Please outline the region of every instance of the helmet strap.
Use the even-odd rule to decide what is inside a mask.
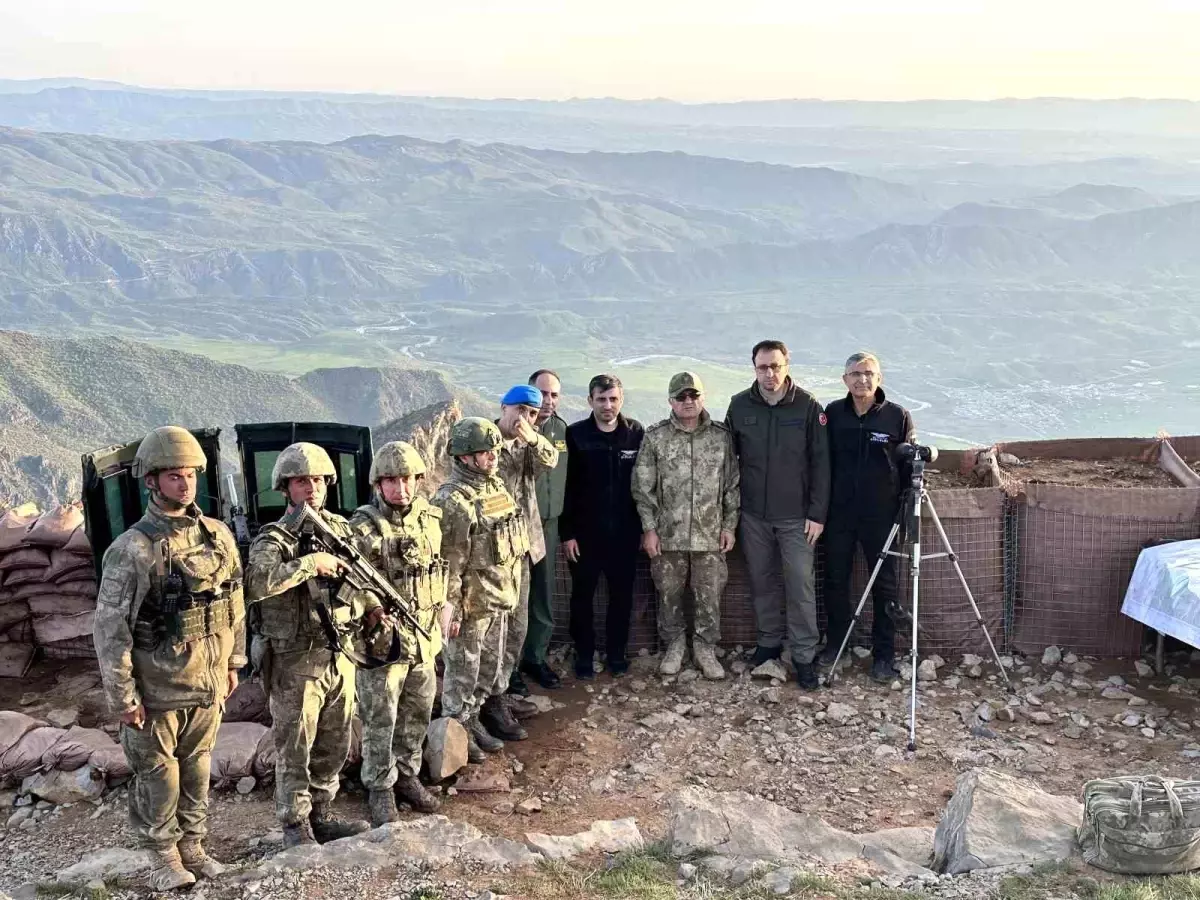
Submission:
[[[150,476],[154,485],[150,490],[151,497],[153,502],[162,509],[168,512],[181,512],[187,509],[189,505],[168,497],[159,489],[159,477],[157,473],[154,473]]]

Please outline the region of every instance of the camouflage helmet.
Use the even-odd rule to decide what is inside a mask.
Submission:
[[[426,466],[419,452],[411,444],[401,441],[393,441],[385,444],[376,452],[370,468],[369,479],[370,484],[377,484],[380,479],[409,476],[423,476],[426,472]]]
[[[207,467],[207,459],[198,441],[186,428],[168,425],[156,428],[144,437],[138,447],[132,466],[133,476],[139,478],[158,471],[179,468],[195,468],[200,473]]]
[[[487,451],[499,449],[503,441],[500,429],[492,422],[482,417],[465,417],[453,425],[448,449],[449,455],[456,457]]]
[[[335,484],[337,479],[336,471],[328,453],[318,445],[306,442],[299,442],[286,447],[277,457],[272,473],[272,486],[275,491],[287,491],[288,480],[294,477],[317,476],[325,476],[329,485]]]

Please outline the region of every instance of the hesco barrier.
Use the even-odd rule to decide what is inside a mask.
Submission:
[[[1119,613],[1124,593],[1140,550],[1151,541],[1200,537],[1200,488],[1096,488],[1016,483],[1005,488],[930,490],[930,496],[993,640],[1000,652],[1038,653],[1053,644],[1086,656],[1123,656],[1139,652],[1143,626]],[[967,598],[948,559],[934,559],[922,563],[919,612],[922,653],[987,655],[987,646]],[[1000,448],[1021,457],[1152,460],[1158,443],[1154,440],[1097,439],[1009,444]],[[722,645],[754,644],[755,618],[744,560],[737,548],[729,557],[730,578],[722,603]],[[630,652],[657,647],[654,589],[645,557],[639,563],[630,636]],[[562,552],[558,555],[555,606],[555,642],[568,642],[570,572]],[[1188,459],[1200,459],[1200,436],[1170,439],[1177,452]],[[944,548],[926,513],[922,529],[923,552],[936,553]],[[861,555],[855,569],[850,603],[857,605],[869,571]],[[595,599],[597,641],[603,646],[606,593],[602,582]],[[901,596],[905,607],[911,610],[909,566],[901,564]],[[818,613],[824,628],[822,553],[817,554]],[[856,636],[869,644],[871,604],[868,600]],[[908,648],[910,624],[899,622],[897,647]],[[950,451],[939,460],[938,467],[957,466],[963,454]]]

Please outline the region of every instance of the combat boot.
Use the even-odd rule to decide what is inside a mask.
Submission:
[[[467,755],[469,764],[481,764],[486,761],[487,756],[480,748],[476,742],[472,733],[468,731]]]
[[[726,673],[722,666],[716,658],[713,646],[706,642],[695,640],[693,647],[693,656],[696,664],[700,669],[705,678],[712,680],[720,680],[724,678]]]
[[[168,850],[162,850],[154,851],[155,865],[148,877],[148,885],[151,891],[162,892],[174,890],[187,886],[195,884],[196,876],[190,872],[183,866],[178,849],[173,847]]]
[[[686,636],[681,634],[672,641],[665,652],[658,669],[660,675],[669,676],[677,675],[681,668],[686,647]]]
[[[318,843],[322,844],[335,840],[356,835],[370,830],[370,826],[366,821],[360,820],[345,821],[335,816],[327,804],[314,804],[309,819],[313,836]]]
[[[440,800],[426,789],[416,776],[400,776],[395,786],[395,797],[407,804],[414,810],[421,813],[434,813],[440,808]]]
[[[368,796],[368,810],[372,827],[379,827],[385,824],[399,821],[399,816],[395,801],[395,796],[391,790],[370,790]]]
[[[509,694],[504,696],[503,701],[514,718],[518,720],[523,720],[531,718],[539,714],[540,710],[536,704],[526,699]]]
[[[183,866],[190,872],[198,878],[213,879],[220,877],[225,871],[225,866],[208,855],[199,839],[190,840],[185,838],[178,844],[178,850]]]
[[[504,743],[492,735],[480,721],[479,716],[475,714],[468,723],[468,731],[471,739],[479,749],[485,753],[496,753],[503,749]]]
[[[479,721],[490,734],[499,739],[506,741],[518,741],[525,740],[528,736],[527,732],[514,718],[504,702],[497,696],[492,696],[485,701],[479,713]],[[481,748],[485,749],[481,742]]]
[[[284,829],[284,848],[316,843],[312,828],[307,818],[297,823],[285,824]]]

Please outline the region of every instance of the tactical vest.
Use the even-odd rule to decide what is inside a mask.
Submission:
[[[232,579],[237,563],[230,548],[220,541],[212,524],[200,516],[198,523],[201,542],[185,548],[172,550],[169,540],[171,533],[167,526],[144,518],[132,526],[151,541],[155,564],[151,573],[149,593],[140,606],[133,630],[133,642],[137,649],[153,651],[165,640],[174,645],[189,643],[233,627],[235,612],[232,599],[236,584]]]
[[[261,612],[261,629],[264,636],[276,640],[295,641],[310,641],[313,648],[326,646],[326,637],[316,611],[319,604],[323,604],[329,612],[335,626],[342,628],[350,626],[353,609],[339,598],[338,580],[315,576],[285,593],[265,598],[258,604]],[[305,537],[294,533],[279,523],[271,523],[261,528],[257,541],[267,537],[283,550],[283,561],[294,561],[314,551],[306,545]]]
[[[434,555],[432,545],[427,536],[428,529],[440,533],[440,511],[428,506],[418,511],[419,537],[415,538],[398,528],[375,505],[367,504],[356,510],[369,517],[382,539],[380,569],[397,591],[424,613],[443,605],[446,597],[447,565],[445,560]]]
[[[474,507],[477,526],[470,539],[470,550],[467,561],[467,568],[477,570],[510,565],[530,551],[530,546],[526,524],[523,513],[507,492],[482,495],[474,486],[458,482],[452,482],[447,484],[450,490],[460,495]]]

